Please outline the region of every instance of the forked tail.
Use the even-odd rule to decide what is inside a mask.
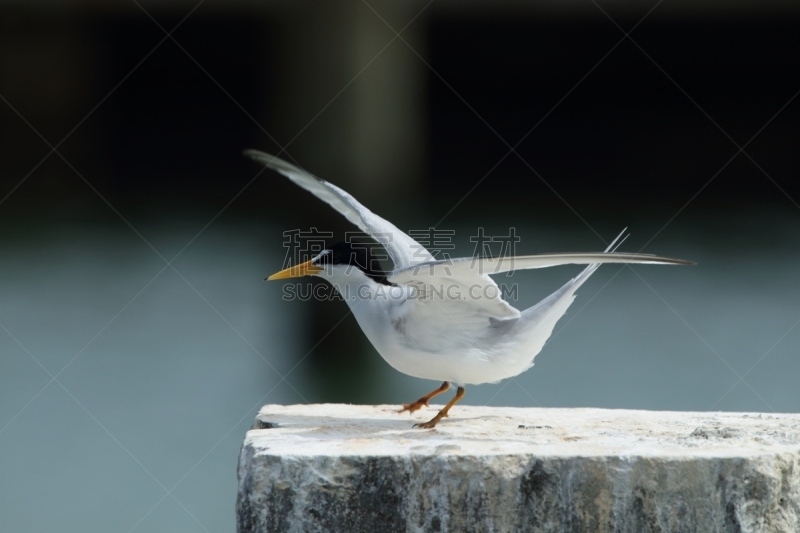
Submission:
[[[523,311],[520,326],[525,329],[525,336],[529,338],[529,344],[526,348],[527,353],[530,354],[530,366],[533,366],[533,358],[541,349],[551,334],[557,321],[564,315],[575,298],[575,292],[601,264],[595,263],[589,265],[577,276],[568,282],[558,290],[537,304]],[[625,228],[608,246],[604,252],[608,253],[616,251],[627,237]]]

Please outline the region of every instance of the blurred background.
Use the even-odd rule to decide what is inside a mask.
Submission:
[[[627,225],[632,235],[623,248],[695,260],[695,268],[603,266],[585,286],[530,371],[499,384],[470,387],[463,403],[480,405],[798,412],[800,262],[800,98],[800,6],[797,2],[649,1],[354,1],[90,0],[69,2],[4,0],[0,10],[0,531],[234,531],[237,453],[261,404],[332,402],[396,404],[412,401],[439,384],[402,376],[384,363],[367,342],[343,302],[282,301],[282,284],[261,281],[284,265],[284,230],[317,228],[342,237],[351,227],[339,215],[304,191],[241,156],[242,149],[255,148],[276,154],[336,183],[403,229],[455,231],[453,256],[472,255],[476,233],[520,236],[516,253],[599,251]],[[517,273],[518,307],[527,307],[558,288],[580,269],[565,267]]]

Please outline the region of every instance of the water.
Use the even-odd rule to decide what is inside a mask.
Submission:
[[[339,374],[305,356],[314,345],[309,326],[312,311],[338,317],[347,311],[343,302],[283,302],[280,284],[260,281],[283,264],[280,226],[254,221],[236,220],[212,224],[165,270],[165,262],[125,225],[76,224],[5,227],[0,263],[0,435],[0,531],[234,531],[237,453],[258,407],[265,403],[341,401],[397,404],[415,399],[438,384],[403,376],[387,366],[362,339],[351,316],[341,325],[355,347],[358,364]],[[578,298],[529,372],[498,384],[467,387],[466,404],[516,406],[588,406],[618,408],[694,410],[800,411],[798,342],[800,338],[800,287],[795,276],[800,246],[800,218],[793,213],[743,218],[732,211],[707,220],[678,219],[646,251],[696,260],[698,267],[603,266],[578,293]],[[558,230],[519,227],[522,253],[602,249],[602,242],[580,225]],[[146,221],[135,225],[168,261],[201,229],[205,221]],[[519,307],[528,307],[573,276],[579,267],[562,267],[519,273],[510,279],[519,284]],[[624,248],[636,251],[660,226],[644,220],[632,225],[634,235]],[[471,253],[468,226],[457,227],[459,256]],[[335,353],[335,346],[323,341],[313,353]],[[602,231],[611,239],[618,227]],[[292,370],[285,383],[278,377]]]
[[[276,259],[265,250],[281,251],[279,243],[266,247],[263,226],[212,226],[174,262],[176,273],[125,227],[102,228],[73,226],[45,229],[7,243],[0,265],[3,274],[1,322],[18,342],[0,331],[0,389],[0,531],[128,531],[138,523],[137,531],[203,531],[232,531],[234,522],[235,474],[238,449],[259,405],[266,402],[297,402],[301,399],[277,377],[290,369],[302,332],[293,325],[302,322],[293,310],[279,307],[279,288],[261,282]],[[141,229],[170,260],[200,227],[173,223]],[[304,383],[302,367],[291,375],[297,382]]]

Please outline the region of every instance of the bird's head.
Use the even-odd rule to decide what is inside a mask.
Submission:
[[[360,272],[378,283],[388,284],[385,273],[382,269],[378,257],[372,252],[372,247],[361,243],[340,242],[324,250],[310,260],[290,267],[269,276],[266,280],[276,280],[300,277],[310,275],[314,275],[326,278],[347,276],[354,272]]]

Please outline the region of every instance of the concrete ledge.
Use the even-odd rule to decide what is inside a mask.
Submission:
[[[237,525],[239,532],[343,531],[608,531],[636,533],[654,531],[696,531],[733,532],[800,531],[800,415],[778,414],[665,412],[589,409],[530,409],[459,406],[433,430],[411,429],[411,424],[434,416],[437,406],[412,415],[396,413],[397,406],[324,405],[263,406],[246,437],[240,454],[238,474]]]

